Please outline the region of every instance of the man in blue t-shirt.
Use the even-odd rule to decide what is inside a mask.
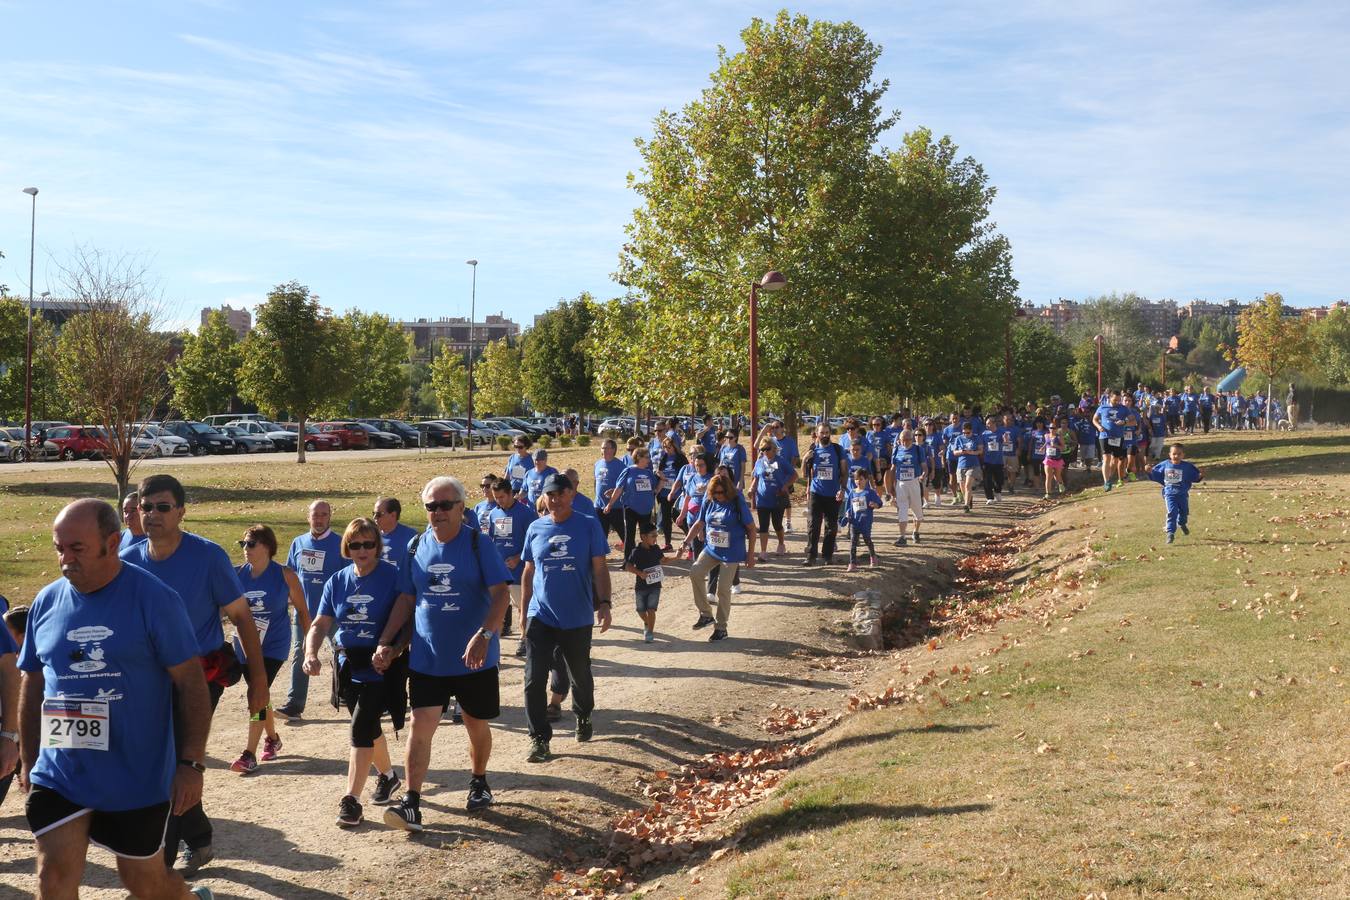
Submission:
[[[142,520],[149,539],[120,553],[123,560],[150,572],[176,592],[182,601],[197,640],[197,651],[206,674],[212,713],[239,662],[231,645],[225,644],[221,615],[229,617],[246,657],[242,664],[248,669],[247,701],[252,715],[261,712],[269,703],[268,683],[259,635],[237,574],[226,552],[214,543],[180,528],[186,512],[184,489],[176,477],[156,474],[142,480],[138,487]],[[211,824],[200,803],[170,820],[165,847],[166,861],[172,863],[180,838],[184,845],[181,861],[186,873],[193,873],[213,857]]]
[[[612,530],[621,540],[623,536],[623,511],[609,512],[605,508],[610,498],[610,492],[616,485],[626,465],[616,457],[618,444],[612,439],[606,439],[602,445],[602,458],[595,463],[593,471],[595,487],[594,500],[596,515],[606,539]]]
[[[383,543],[382,558],[398,568],[406,555],[409,543],[417,534],[416,530],[401,523],[401,503],[397,498],[381,497],[376,501],[373,512],[373,518],[380,530]]]
[[[330,527],[332,513],[330,503],[320,499],[312,502],[306,511],[310,531],[293,539],[289,549],[286,565],[299,576],[311,618],[316,615],[325,584],[330,577],[349,563],[342,555],[340,534],[333,532]],[[304,656],[303,646],[305,637],[296,618],[292,625],[291,682],[285,703],[273,711],[290,719],[300,719],[307,704],[309,677],[303,670]]]
[[[524,696],[531,746],[527,762],[546,762],[551,758],[550,745],[552,729],[548,721],[546,692],[556,648],[560,648],[568,674],[578,741],[589,741],[593,733],[594,684],[591,669],[592,622],[599,624],[602,634],[611,625],[610,576],[604,560],[608,549],[597,522],[573,511],[574,488],[565,476],[554,475],[544,482],[543,489],[548,513],[528,526],[523,550],[522,605],[527,612]]]
[[[124,499],[122,503],[122,520],[126,528],[121,534],[118,551],[120,552],[135,544],[146,540],[146,534],[140,518],[139,501],[140,496],[138,491],[131,491]]]
[[[808,513],[809,522],[807,556],[801,565],[810,566],[816,564],[818,547],[826,564],[832,563],[835,550],[840,506],[843,500],[845,481],[848,469],[847,455],[833,440],[831,426],[822,422],[816,429],[816,440],[805,453],[803,474],[809,485]],[[824,533],[822,545],[822,525]]]
[[[170,816],[200,804],[210,704],[194,631],[182,599],[159,579],[119,558],[116,551],[120,539],[117,513],[103,500],[83,499],[66,506],[53,523],[53,536],[63,577],[40,591],[31,607],[19,666],[23,671],[23,779],[28,791],[26,814],[38,847],[38,876],[44,896],[76,896],[90,841],[114,852],[123,885],[135,896],[182,896],[188,893],[181,876],[165,865],[160,852]],[[161,496],[141,489],[142,497]]]
[[[464,522],[464,487],[457,479],[442,475],[426,483],[421,494],[430,526],[407,556],[399,573],[399,597],[382,633],[373,662],[381,672],[393,662],[398,635],[411,616],[414,622],[409,661],[409,704],[412,710],[412,724],[406,752],[406,789],[399,805],[386,808],[385,823],[413,832],[422,832],[420,792],[429,765],[432,739],[450,699],[457,702],[468,737],[471,777],[467,809],[475,812],[494,802],[485,775],[491,748],[490,721],[499,715],[499,634],[510,598],[507,585],[512,578],[491,540]]]

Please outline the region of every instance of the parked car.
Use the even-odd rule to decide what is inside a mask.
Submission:
[[[514,438],[528,435],[532,435],[532,433],[518,427],[499,417],[491,417],[483,420],[486,425],[496,430],[498,436],[505,435]]]
[[[355,421],[353,425],[366,431],[368,438],[368,446],[373,449],[403,449],[404,441],[399,435],[379,429],[375,426],[363,421]]]
[[[107,441],[100,429],[91,426],[65,425],[47,429],[46,439],[58,445],[60,459],[65,460],[102,458],[108,448]]]
[[[558,420],[553,417],[547,416],[533,416],[526,417],[525,421],[540,428],[545,429],[545,433],[552,435],[556,435],[560,429]]]
[[[238,420],[226,424],[233,426],[250,435],[265,438],[271,442],[278,451],[294,452],[297,448],[297,436],[295,432],[287,430],[273,422],[260,419],[256,420]]]
[[[473,440],[474,446],[490,445],[495,443],[496,438],[500,432],[500,429],[489,425],[479,419],[475,419],[473,425]],[[466,417],[456,417],[439,420],[459,427],[467,436],[468,426],[468,421]]]
[[[218,454],[236,452],[235,442],[231,437],[202,422],[190,420],[171,420],[160,423],[160,428],[187,441],[193,456],[207,453]]]
[[[187,441],[168,432],[156,425],[144,423],[136,423],[131,427],[138,433],[138,437],[152,442],[154,450],[152,455],[158,457],[186,456],[191,454],[191,450]]]
[[[631,417],[611,417],[600,422],[596,427],[596,434],[603,435],[610,431],[623,435],[633,435],[636,431],[635,420]]]
[[[397,435],[403,440],[405,446],[413,447],[418,445],[421,433],[412,425],[407,422],[400,420],[376,418],[365,418],[357,420],[373,426],[381,431]]]
[[[236,447],[236,452],[254,453],[259,452],[275,452],[277,448],[270,438],[263,434],[251,433],[238,425],[225,425],[220,429],[234,440]]]
[[[518,429],[533,437],[553,434],[552,429],[543,425],[532,423],[520,417],[508,416],[501,416],[499,417],[494,417],[494,421],[499,421],[507,424],[511,427]]]
[[[334,434],[323,432],[314,423],[306,423],[304,447],[307,451],[326,450],[337,450],[342,448],[341,438]],[[295,425],[286,429],[294,434]]]
[[[430,447],[442,446],[446,447],[455,446],[462,443],[462,434],[445,423],[437,421],[418,422],[413,426],[418,432],[421,437],[423,446]]]
[[[205,417],[202,422],[214,428],[221,429],[223,426],[241,421],[265,421],[266,417],[261,414],[256,413],[252,414],[231,413],[229,414],[218,414]]]
[[[320,432],[335,435],[341,443],[341,449],[368,449],[370,445],[368,433],[357,422],[345,420],[321,422],[315,424]]]
[[[0,429],[0,459],[12,462],[26,462],[30,455],[30,449],[24,446],[24,429],[20,427]],[[59,458],[60,450],[58,445],[49,440],[38,445],[35,439],[31,448],[31,455],[38,460],[53,460]]]

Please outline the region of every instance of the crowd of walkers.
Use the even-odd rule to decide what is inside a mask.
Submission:
[[[796,511],[807,535],[801,567],[842,564],[845,531],[848,569],[877,565],[876,520],[895,511],[899,548],[921,541],[925,516],[944,504],[970,513],[978,491],[990,505],[1020,489],[1049,499],[1065,491],[1066,469],[1099,465],[1106,490],[1140,477],[1163,484],[1169,541],[1187,526],[1186,492],[1203,476],[1167,437],[1210,427],[1217,402],[1207,393],[1155,394],[1141,390],[985,413],[969,406],[937,418],[903,410],[888,417],[849,418],[838,437],[822,422],[804,448],[782,422],[770,421],[746,444],[738,430],[660,422],[649,439],[604,440],[589,486],[520,436],[502,467],[483,474],[476,498],[453,476],[432,477],[419,494],[428,524],[422,532],[403,524],[400,500],[379,496],[370,513],[334,530],[330,503],[317,498],[307,509],[308,530],[292,539],[283,560],[276,530],[260,522],[241,531],[237,566],[221,546],[182,529],[188,494],[176,477],[146,477],[117,511],[101,500],[81,499],[62,509],[52,526],[62,577],[40,591],[29,608],[10,610],[0,642],[0,775],[18,772],[38,850],[38,879],[42,896],[75,896],[90,841],[115,853],[122,881],[136,897],[186,896],[189,877],[214,857],[212,824],[201,802],[207,730],[227,687],[244,681],[247,718],[232,771],[247,776],[283,752],[275,720],[305,717],[311,679],[327,673],[329,702],[349,713],[347,782],[337,805],[336,824],[355,828],[365,820],[364,796],[391,828],[422,831],[421,794],[437,729],[448,719],[467,735],[468,811],[482,810],[495,802],[488,779],[503,640],[518,623],[529,763],[545,764],[569,693],[576,741],[592,739],[595,689],[591,666],[591,635],[612,625],[610,554],[621,553],[616,570],[632,577],[642,642],[655,643],[668,564],[687,560],[695,630],[726,641],[742,569],[784,561]],[[387,744],[386,723],[396,732],[409,726],[401,776]],[[289,661],[290,681],[284,704],[272,709],[270,687]]]

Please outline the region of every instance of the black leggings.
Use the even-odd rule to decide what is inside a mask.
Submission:
[[[672,534],[673,524],[676,514],[668,491],[660,491],[657,496],[660,509],[660,527],[665,539],[665,546],[669,547],[672,543]]]
[[[855,525],[852,529],[850,552],[850,563],[856,563],[857,559],[857,551],[860,540],[865,542],[870,556],[875,556],[875,548],[870,533],[864,533]]]
[[[783,521],[784,511],[782,507],[770,509],[761,506],[756,509],[759,533],[766,536],[769,532],[772,525],[772,531],[781,536],[783,533]]]
[[[1004,486],[1004,467],[1002,463],[982,463],[984,489],[985,495],[988,500],[994,499],[995,491],[1002,493]]]
[[[644,520],[650,522],[651,514],[640,514],[627,507],[623,507],[624,541],[624,556],[626,560],[636,545],[640,522]]]
[[[374,741],[382,735],[380,722],[385,709],[385,682],[361,683],[348,681],[344,686],[342,699],[351,716],[350,731],[350,745],[354,748],[372,748]]]

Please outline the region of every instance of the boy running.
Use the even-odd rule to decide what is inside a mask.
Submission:
[[[1179,527],[1183,534],[1189,534],[1188,524],[1189,506],[1188,500],[1190,487],[1203,480],[1203,473],[1195,466],[1185,460],[1184,446],[1175,442],[1169,449],[1169,459],[1155,465],[1149,472],[1149,478],[1162,485],[1162,493],[1166,507],[1166,518],[1165,527],[1168,545],[1174,542],[1175,530]]]

